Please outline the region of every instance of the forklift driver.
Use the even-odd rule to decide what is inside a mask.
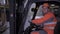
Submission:
[[[49,4],[47,3],[43,3],[42,7],[43,17],[38,19],[32,20],[32,24],[33,23],[37,25],[44,24],[44,28],[43,28],[47,33],[48,34],[54,34],[54,27],[56,26],[57,20],[53,13],[49,10]],[[31,33],[33,34],[33,33],[35,32]],[[35,33],[36,34],[36,31]]]

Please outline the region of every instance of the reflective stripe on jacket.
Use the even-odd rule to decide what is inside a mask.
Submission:
[[[53,13],[49,12],[48,13],[44,15],[45,16],[39,19],[32,20],[32,23],[37,24],[45,23],[52,22],[57,22],[57,21]]]

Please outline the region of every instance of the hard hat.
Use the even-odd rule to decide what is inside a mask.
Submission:
[[[43,3],[43,7],[49,7],[49,4],[47,3]]]

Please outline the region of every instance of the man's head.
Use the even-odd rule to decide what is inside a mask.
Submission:
[[[42,10],[44,14],[48,12],[49,10],[49,4],[47,3],[43,3],[42,8]]]

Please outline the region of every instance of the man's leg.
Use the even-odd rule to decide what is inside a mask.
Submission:
[[[57,22],[56,26],[54,30],[54,34],[60,34],[60,22]]]

